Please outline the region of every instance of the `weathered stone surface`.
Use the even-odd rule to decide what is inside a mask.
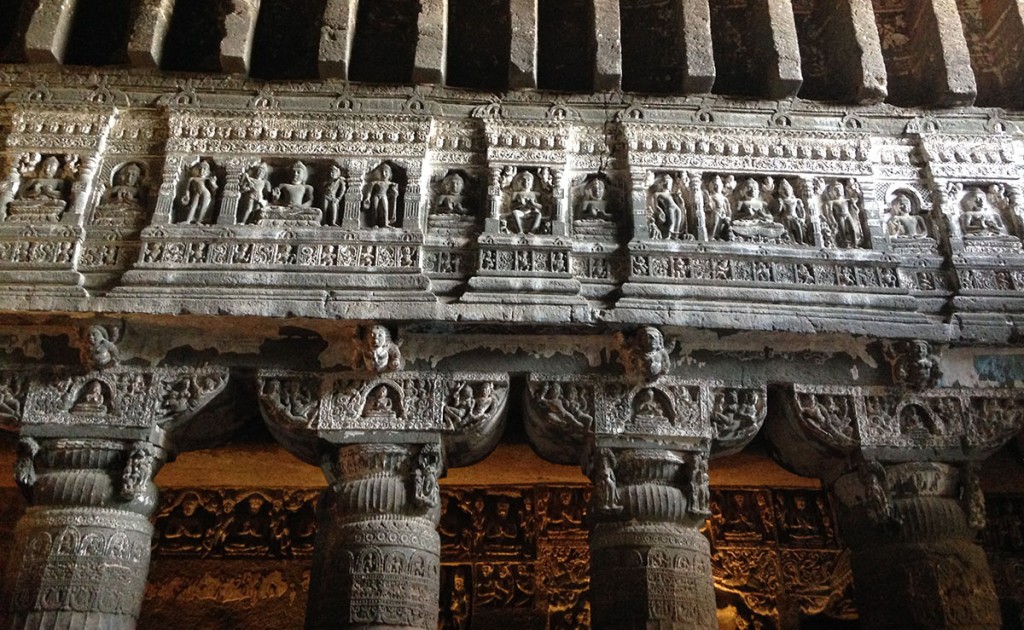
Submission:
[[[155,68],[160,66],[165,40],[174,8],[174,0],[148,0],[140,4],[135,15],[135,20],[131,27],[127,48],[129,60],[133,66]]]
[[[710,10],[708,0],[684,0],[679,6],[682,16],[682,43],[684,58],[684,72],[682,90],[687,93],[705,93],[710,92],[715,79],[715,66],[712,39]]]
[[[928,0],[922,3],[922,11],[930,15],[928,21],[934,18],[935,30],[933,37],[918,39],[919,54],[932,56],[936,52],[934,47],[938,47],[937,64],[936,100],[940,105],[952,107],[972,104],[977,96],[977,86],[959,12],[955,0]]]
[[[537,0],[510,0],[509,5],[511,28],[508,86],[513,89],[526,88],[537,88],[537,53],[538,49]]]
[[[622,46],[621,23],[618,3],[614,0],[593,0],[594,24],[594,46],[595,54],[593,87],[595,91],[615,90],[621,87],[622,71]]]
[[[74,9],[79,0],[40,0],[32,17],[25,34],[25,56],[28,61],[34,63],[63,63],[74,14]]]
[[[318,59],[320,78],[347,78],[355,27],[357,6],[356,0],[327,0],[321,32]]]
[[[231,0],[230,9],[224,18],[225,34],[220,46],[220,59],[222,72],[245,74],[249,70],[255,31],[260,5],[260,0]]]
[[[841,0],[835,4],[836,17],[831,21],[832,29],[831,45],[827,46],[831,66],[844,80],[852,91],[852,96],[857,103],[871,104],[883,101],[887,95],[887,77],[879,35],[871,0]]]
[[[447,60],[447,40],[448,18],[447,3],[441,0],[427,0],[421,2],[417,26],[418,35],[412,79],[414,83],[443,83]]]
[[[767,60],[766,67],[766,95],[770,98],[784,98],[795,96],[799,90],[803,80],[800,68],[800,54],[791,0],[755,0],[752,12],[752,24],[757,31],[754,35],[759,41]]]

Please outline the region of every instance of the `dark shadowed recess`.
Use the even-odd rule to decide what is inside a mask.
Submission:
[[[656,93],[671,93],[680,91],[683,70],[682,63],[683,55],[679,33],[681,16],[677,7],[679,3],[673,0],[622,0],[620,4],[620,14],[622,37],[622,84],[625,91]]]
[[[752,97],[758,97],[764,87],[764,79],[763,72],[765,60],[764,56],[757,48],[748,7],[713,1],[710,5],[713,49],[716,77],[712,92],[717,94]]]
[[[538,0],[538,88],[567,91],[591,91],[593,87],[593,71],[594,49],[592,34],[594,26],[593,3],[587,0]]]
[[[307,0],[301,3],[290,0],[262,0],[256,27],[251,62],[251,75],[258,78],[273,79],[312,79],[318,77],[317,60],[320,33],[326,0]]]
[[[175,7],[165,42],[162,63],[163,69],[171,71],[216,72],[220,70],[219,53],[220,44],[225,34],[224,18],[227,8],[227,0],[176,0]]]
[[[35,7],[38,1],[14,0],[0,0],[0,49],[0,62],[19,62],[24,60],[23,46],[24,42],[24,31],[27,26],[30,13]]]
[[[417,39],[416,22],[419,10],[418,0],[375,0],[371,2],[360,2],[358,6],[356,29],[352,48],[349,78],[354,81],[385,83],[410,83]]]
[[[509,71],[508,67],[511,42],[511,29],[508,0],[449,0],[447,64],[446,83],[452,86],[491,90],[501,90],[507,87]]]
[[[129,0],[78,0],[75,10],[64,62],[71,65],[87,65],[98,66],[120,64],[127,62],[127,43],[131,10]]]

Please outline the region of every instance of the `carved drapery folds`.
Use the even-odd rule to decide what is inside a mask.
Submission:
[[[14,477],[31,506],[17,524],[7,586],[14,625],[24,628],[95,626],[109,628],[133,628],[141,606],[148,569],[152,527],[148,519],[156,506],[157,489],[152,480],[169,454],[187,445],[175,441],[189,419],[226,386],[227,372],[218,369],[129,367],[121,365],[115,329],[95,324],[86,331],[82,354],[87,372],[7,373],[0,377],[0,408],[8,428],[21,431]]]
[[[800,474],[821,477],[838,499],[840,524],[852,553],[851,562],[863,621],[873,627],[1000,628],[999,607],[985,555],[974,541],[977,529],[984,526],[984,499],[977,477],[977,464],[1016,434],[1024,423],[1023,395],[1017,390],[932,388],[939,376],[938,360],[923,341],[892,345],[887,349],[897,387],[794,386],[777,392],[779,422],[770,423],[766,432],[782,462]]]
[[[593,483],[590,530],[594,627],[603,628],[637,627],[706,628],[717,627],[709,544],[699,530],[710,514],[710,495],[707,465],[710,455],[740,450],[755,435],[766,415],[765,389],[713,381],[689,381],[668,375],[672,364],[660,330],[646,328],[619,340],[625,377],[529,375],[526,394],[526,429],[536,450],[547,459],[561,463],[579,462]]]

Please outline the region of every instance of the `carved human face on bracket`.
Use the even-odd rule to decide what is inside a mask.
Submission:
[[[386,346],[390,340],[390,335],[386,328],[382,326],[373,326],[370,330],[369,335],[370,345],[374,348],[380,348]]]
[[[590,181],[587,187],[587,191],[589,192],[591,198],[595,200],[603,200],[606,193],[606,184],[601,178],[595,178]]]
[[[88,334],[89,343],[94,347],[98,346],[108,341],[108,336],[106,331],[100,326],[96,325],[90,327]]]
[[[664,342],[662,334],[658,329],[651,327],[646,327],[641,330],[640,341],[641,349],[646,352],[654,352],[660,350],[664,347]]]

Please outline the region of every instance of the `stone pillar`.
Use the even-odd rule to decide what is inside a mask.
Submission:
[[[412,77],[414,83],[430,83],[443,84],[446,66],[447,41],[448,5],[447,0],[421,0],[417,23],[417,40]]]
[[[357,14],[358,0],[327,0],[324,12],[318,55],[318,66],[320,78],[338,78],[347,79],[348,75]]]
[[[593,38],[595,55],[594,72],[594,91],[618,90],[621,86],[622,72],[622,55],[621,24],[618,0],[593,0],[594,22]]]
[[[440,515],[440,495],[437,481],[443,467],[440,444],[382,444],[343,444],[325,459],[324,469],[331,484],[321,499],[321,517],[312,570],[306,628],[436,628],[438,619],[440,548],[440,538],[436,529]]]
[[[760,41],[760,49],[765,53],[765,60],[767,97],[771,99],[789,98],[796,95],[802,84],[801,62],[794,15],[791,0],[760,0],[754,3],[753,23],[759,26],[754,36]]]
[[[592,620],[594,629],[657,628],[718,628],[709,541],[698,531],[708,516],[707,458],[704,454],[655,449],[599,449],[590,473],[594,486],[592,498],[590,535]]]
[[[797,386],[777,392],[775,422],[767,423],[764,431],[780,461],[796,473],[817,477],[836,495],[843,541],[850,547],[855,590],[864,627],[956,629],[1000,628],[1000,611],[988,565],[981,549],[973,543],[974,531],[984,526],[984,500],[976,473],[979,463],[1020,431],[1022,391],[991,388],[938,388],[940,359],[926,341],[889,342],[882,347],[891,368],[894,386]]]
[[[151,481],[166,457],[162,448],[149,442],[102,439],[21,439],[15,475],[31,505],[17,524],[7,579],[12,628],[27,629],[62,628],[100,628],[111,630],[134,628],[141,608],[149,565],[152,526],[148,520],[156,505],[157,489]]]
[[[711,91],[716,75],[712,39],[710,10],[708,0],[683,0],[678,8],[682,13],[682,44],[685,68],[682,88],[685,93],[707,93]]]
[[[842,81],[856,103],[873,104],[883,101],[888,94],[887,75],[877,25],[871,0],[841,0],[828,10],[836,12],[835,18],[826,22],[831,26],[830,38],[836,44],[828,47],[829,67],[839,73]]]
[[[862,626],[872,628],[996,629],[1001,627],[1000,609],[992,576],[983,550],[974,541],[977,527],[982,526],[977,510],[985,505],[970,467],[959,468],[941,463],[913,462],[884,466],[876,462],[838,478],[832,487],[839,504],[839,520],[844,540],[852,550],[851,563]],[[972,519],[964,510],[960,498],[964,495]]]

